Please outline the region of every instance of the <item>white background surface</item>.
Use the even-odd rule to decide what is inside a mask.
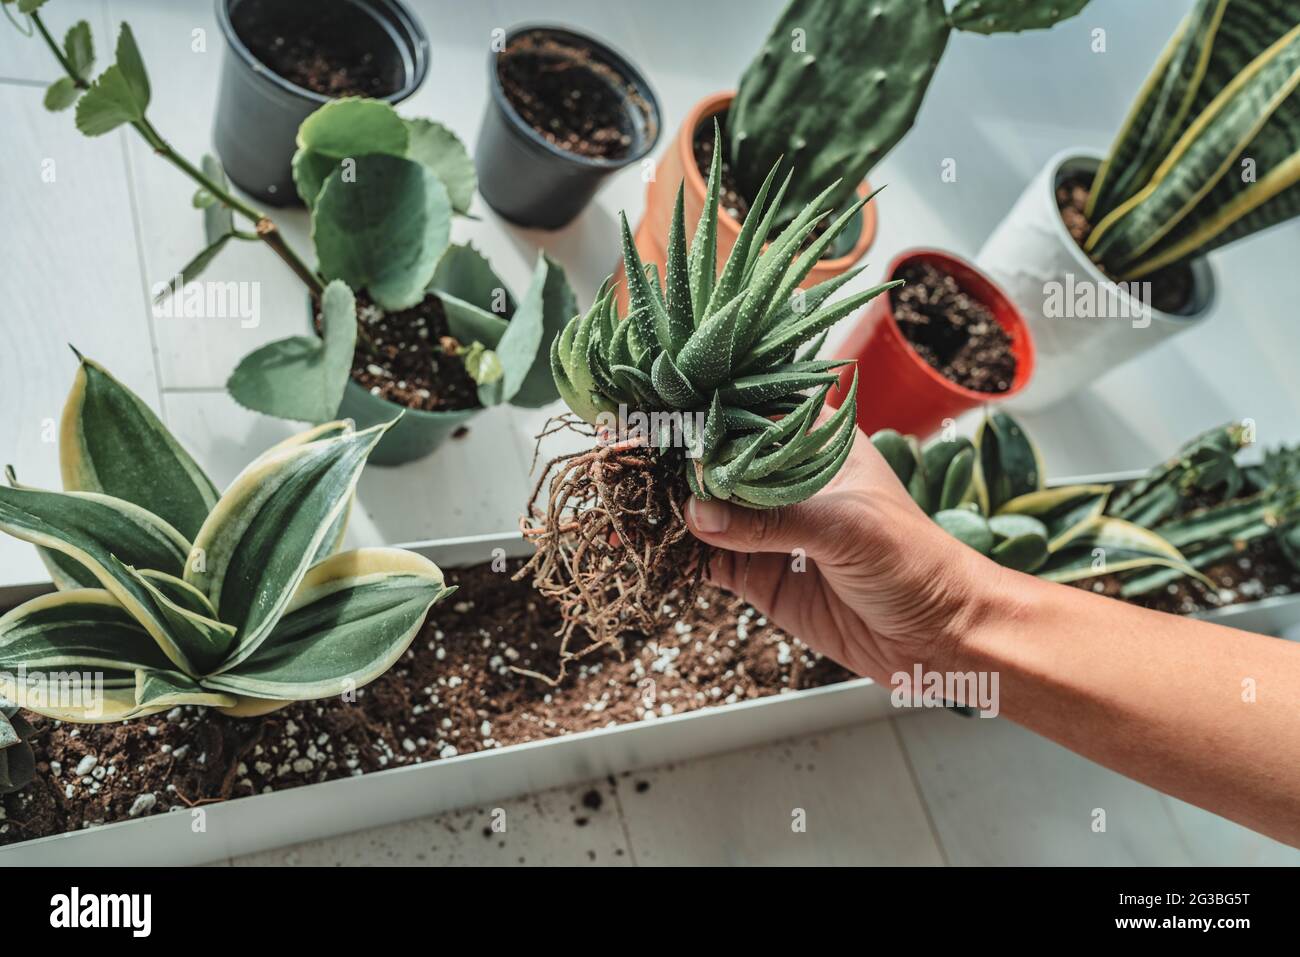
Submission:
[[[517,802],[521,824],[504,849],[483,838],[473,811],[265,856],[258,860],[581,862],[595,848],[599,861],[672,862],[839,861],[929,863],[1068,863],[1300,862],[1300,855],[1106,772],[1008,724],[930,714],[655,772],[643,795],[623,785],[578,839],[568,815],[574,796],[562,791]],[[211,269],[209,278],[260,282],[261,324],[242,330],[236,320],[153,318],[146,290],[189,259],[200,241],[200,215],[189,206],[193,186],[125,130],[90,141],[74,132],[71,115],[44,113],[41,86],[58,75],[46,49],[0,22],[0,410],[0,453],[28,483],[57,486],[56,447],[48,439],[75,367],[67,342],[100,361],[156,407],[219,484],[294,426],[240,410],[221,388],[238,359],[261,343],[303,331],[302,289],[277,259],[257,244],[232,244]],[[1104,149],[1154,58],[1188,4],[1185,0],[1095,0],[1081,16],[1048,33],[1001,37],[954,34],[914,131],[870,176],[882,193],[878,235],[859,283],[878,283],[888,259],[907,246],[939,246],[970,257],[1048,155],[1073,144]],[[1222,288],[1211,320],[1052,411],[1025,418],[1055,475],[1142,467],[1166,455],[1189,435],[1231,418],[1253,417],[1264,443],[1300,439],[1300,385],[1294,371],[1300,351],[1300,224],[1292,223],[1214,255]],[[401,110],[446,122],[473,148],[485,95],[488,31],[527,20],[571,24],[605,39],[631,56],[651,80],[664,108],[663,151],[695,99],[733,85],[781,5],[779,0],[475,2],[410,0],[432,41],[430,77]],[[528,490],[529,438],[545,416],[504,408],[477,416],[467,437],[408,467],[366,471],[349,535],[353,544],[405,541],[511,529]],[[90,19],[102,67],[121,19],[131,23],[154,82],[150,117],[166,138],[192,159],[208,151],[223,44],[210,2],[180,0],[54,0],[45,17],[57,37],[78,17]],[[583,306],[618,257],[616,210],[639,216],[644,186],[633,168],[614,178],[586,213],[561,233],[545,234],[505,226],[476,198],[478,222],[458,221],[453,238],[476,242],[511,288],[522,292],[540,247],[566,266]],[[44,578],[31,547],[0,538],[0,585]],[[789,841],[789,807],[818,808],[810,833]],[[273,217],[307,253],[304,214],[279,212]],[[1090,811],[1101,805],[1118,821],[1105,836],[1090,833]],[[957,160],[957,182],[940,181],[941,162]],[[1092,30],[1106,30],[1107,53],[1091,52]],[[205,31],[206,52],[192,50],[194,30]]]

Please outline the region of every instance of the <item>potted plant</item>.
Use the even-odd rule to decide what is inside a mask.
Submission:
[[[658,140],[662,126],[658,102],[648,82],[626,57],[591,37],[568,29],[546,26],[525,26],[513,28],[500,43],[494,41],[488,57],[489,95],[474,156],[483,198],[499,215],[520,226],[557,230],[572,221],[590,201],[607,176],[648,156]]]
[[[293,164],[296,187],[309,209],[321,280],[343,280],[363,298],[356,317],[341,317],[337,327],[326,324],[319,299],[309,301],[315,331],[268,344],[244,358],[229,379],[229,392],[243,406],[278,417],[315,422],[342,414],[364,425],[390,421],[406,410],[371,456],[376,465],[396,465],[427,455],[483,408],[508,401],[528,408],[545,405],[557,397],[547,366],[545,346],[577,308],[563,269],[542,254],[524,298],[517,300],[475,248],[448,242],[451,216],[466,212],[476,184],[472,164],[455,135],[435,121],[403,119],[383,101],[344,98],[324,106],[303,123]]]
[[[772,28],[760,52],[743,73],[736,93],[716,93],[699,102],[687,115],[647,189],[646,210],[635,234],[642,261],[665,263],[675,184],[686,181],[686,224],[692,228],[704,206],[720,203],[717,255],[722,264],[749,214],[749,205],[770,169],[783,160],[791,174],[778,202],[770,207],[776,226],[784,226],[813,199],[833,210],[845,209],[857,198],[873,195],[864,179],[911,127],[952,29],[988,33],[1046,28],[1077,13],[1088,0],[1041,0],[1015,5],[977,0],[960,0],[949,15],[942,0],[882,0],[866,6],[845,0],[791,0]],[[875,237],[875,202],[869,202],[807,277],[808,286],[848,273],[859,262]],[[724,129],[723,177],[719,193],[706,195],[705,185],[715,120]]]
[[[450,593],[436,564],[399,548],[339,550],[360,471],[386,425],[358,431],[348,422],[331,422],[288,439],[254,460],[222,494],[143,402],[91,360],[82,359],[63,414],[60,432],[61,493],[26,487],[7,469],[8,487],[0,487],[0,530],[37,546],[59,591],[32,599],[0,617],[0,695],[26,711],[61,722],[107,724],[190,706],[215,708],[232,717],[255,717],[289,704],[339,695],[347,701],[404,655],[432,605]],[[4,765],[22,771],[21,751],[9,762],[13,736],[25,740],[33,735],[6,711]],[[341,282],[327,289],[327,300],[352,298]]]
[[[976,257],[977,263],[1002,283],[1027,317],[1039,348],[1040,377],[1017,401],[1018,408],[1042,408],[1063,399],[1116,366],[1204,320],[1213,305],[1216,287],[1207,252],[1294,216],[1300,191],[1300,158],[1293,134],[1300,102],[1300,37],[1290,5],[1223,0],[1199,0],[1164,50],[1122,125],[1108,156],[1077,148],[1055,155],[1031,183]]]
[[[380,439],[371,460],[380,465],[400,464],[428,454],[482,407],[507,401],[534,407],[555,399],[542,345],[576,309],[563,271],[543,255],[520,306],[475,250],[449,244],[451,218],[467,212],[476,184],[471,158],[453,132],[432,120],[403,118],[384,100],[349,97],[330,101],[303,121],[292,165],[293,186],[310,210],[319,269],[311,267],[263,212],[231,193],[221,163],[208,156],[197,166],[175,151],[147,118],[150,80],[128,24],[122,24],[113,64],[92,81],[91,33],[84,20],[71,28],[60,47],[33,6],[30,19],[67,74],[48,91],[45,104],[55,111],[76,104],[76,126],[90,137],[130,124],[165,159],[197,184],[194,205],[204,210],[204,246],[157,294],[164,298],[198,277],[229,242],[265,242],[306,286],[315,333],[271,343],[244,358],[227,383],[233,397],[245,407],[284,418],[321,424],[343,414],[366,426],[397,421]],[[327,281],[345,281],[360,296],[359,315],[325,311],[322,295]]]
[[[1233,617],[1254,604],[1293,600],[1300,591],[1300,449],[1281,447],[1269,451],[1258,465],[1241,466],[1236,456],[1253,438],[1250,423],[1232,423],[1191,439],[1168,460],[1136,475],[1051,484],[1044,481],[1041,457],[1021,426],[1005,412],[994,412],[981,425],[973,442],[960,437],[941,437],[921,448],[915,439],[885,429],[871,438],[917,503],[956,538],[1009,567],[1176,614],[1230,613],[1224,623],[1251,627]]]
[[[298,127],[309,114],[336,97],[363,96],[397,104],[411,96],[425,80],[429,65],[429,43],[420,23],[400,0],[376,0],[364,3],[335,0],[216,0],[217,19],[226,43],[214,131],[216,150],[231,179],[246,193],[275,206],[298,202],[290,167]]]
[[[998,285],[968,262],[939,250],[907,250],[896,256],[886,275],[902,285],[872,303],[839,349],[840,356],[853,360],[862,385],[857,407],[859,425],[868,435],[886,427],[926,437],[967,409],[1014,396],[1025,388],[1034,373],[1035,349],[1023,316]],[[850,384],[847,369],[841,372],[841,397]]]

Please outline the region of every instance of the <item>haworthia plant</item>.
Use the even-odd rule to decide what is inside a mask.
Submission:
[[[1046,486],[1039,452],[1021,426],[1005,412],[988,413],[973,442],[963,437],[938,438],[922,449],[915,439],[887,429],[872,435],[872,441],[918,505],[952,536],[1002,565],[1060,582],[1071,582],[1103,574],[1155,567],[1171,569],[1178,575],[1196,573],[1176,547],[1151,530],[1106,513],[1114,489],[1109,485]]]
[[[755,196],[768,170],[783,159],[794,171],[775,218],[779,225],[791,221],[803,207],[831,187],[819,200],[833,210],[847,207],[862,180],[912,126],[953,29],[989,34],[1047,28],[1078,13],[1088,0],[960,0],[949,15],[942,0],[791,0],[743,75],[728,118],[729,156],[744,194]]]
[[[146,715],[184,704],[217,707],[235,715],[262,713],[284,703],[350,692],[381,675],[405,652],[431,606],[450,592],[435,564],[400,548],[338,552],[353,492],[368,455],[387,425],[357,432],[349,422],[332,422],[285,441],[257,458],[222,495],[144,403],[95,363],[83,359],[65,410],[60,443],[65,491],[46,491],[14,485],[0,489],[0,530],[58,556],[57,592],[31,600],[0,618],[0,694],[25,710],[73,722],[106,722]],[[70,688],[67,676],[86,677]]]
[[[1300,13],[1294,0],[1199,0],[1166,47],[1134,103],[1092,185],[1086,213],[1095,226],[1087,242],[1087,252],[1112,275],[1138,279],[1300,214]]]
[[[640,260],[625,215],[621,220],[630,312],[620,318],[614,287],[608,286],[587,314],[572,319],[551,346],[551,369],[561,396],[573,411],[590,423],[613,427],[635,414],[668,413],[681,427],[688,454],[684,468],[693,493],[702,498],[715,497],[753,508],[787,505],[808,498],[832,479],[847,457],[855,434],[856,381],[839,409],[818,426],[815,420],[844,363],[812,359],[827,329],[898,282],[883,284],[828,303],[829,298],[855,271],[798,293],[800,283],[866,200],[855,203],[803,248],[829,214],[823,198],[807,206],[767,245],[769,230],[789,180],[768,199],[776,177],[775,167],[762,185],[726,264],[718,271],[716,261],[717,203],[707,203],[688,249],[684,223],[684,197],[680,188],[670,230],[664,281]],[[715,148],[707,193],[716,198],[720,181],[720,150]],[[651,444],[662,445],[667,433],[647,437]]]

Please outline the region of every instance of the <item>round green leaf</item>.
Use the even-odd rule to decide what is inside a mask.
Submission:
[[[408,157],[426,165],[442,180],[447,189],[456,213],[464,213],[468,211],[477,183],[474,163],[463,143],[451,130],[439,123],[426,119],[404,120],[409,136]]]
[[[329,102],[306,118],[300,126],[297,139],[299,147],[336,160],[351,157],[381,153],[401,156],[406,154],[409,142],[407,126],[390,104],[381,100],[358,98],[344,98]]]
[[[311,229],[322,274],[328,279],[341,279],[354,289],[365,289],[381,308],[391,311],[409,308],[422,300],[450,237],[451,203],[445,186],[426,165],[386,154],[356,157],[354,166],[337,168],[327,179],[317,201]]]

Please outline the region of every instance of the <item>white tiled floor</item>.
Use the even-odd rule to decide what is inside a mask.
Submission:
[[[933,713],[878,723],[599,783],[601,809],[582,807],[583,786],[504,802],[506,833],[485,838],[492,808],[460,812],[237,860],[241,863],[856,863],[1300,863],[1300,854],[1125,780],[1008,724]],[[211,277],[258,282],[262,321],[250,330],[233,321],[154,318],[145,291],[192,255],[201,233],[190,184],[124,130],[90,141],[74,132],[71,114],[45,114],[39,82],[55,75],[44,49],[0,22],[0,303],[0,452],[33,484],[57,484],[55,449],[49,438],[73,369],[66,341],[102,360],[158,409],[220,483],[292,426],[240,411],[221,389],[237,359],[262,342],[304,330],[303,293],[282,265],[259,246],[235,244],[214,265]],[[922,243],[971,255],[1046,157],[1071,143],[1104,148],[1145,71],[1189,0],[1140,5],[1127,0],[1094,0],[1083,16],[1047,34],[1006,37],[953,36],[916,128],[871,176],[882,193],[880,230],[861,284],[874,283],[897,250]],[[1291,369],[1300,350],[1300,324],[1293,322],[1300,281],[1294,262],[1300,226],[1294,223],[1216,255],[1221,303],[1210,321],[1136,365],[1113,372],[1067,406],[1027,419],[1055,475],[1140,467],[1165,454],[1187,436],[1231,417],[1254,417],[1264,441],[1300,440],[1300,382]],[[485,48],[490,29],[530,19],[572,23],[609,40],[641,64],[659,93],[665,114],[664,149],[689,104],[705,93],[732,86],[782,0],[632,4],[587,0],[409,1],[427,27],[433,46],[431,78],[402,109],[445,121],[473,146],[484,99]],[[511,529],[527,490],[528,439],[542,415],[501,408],[475,418],[470,434],[421,463],[367,474],[349,536],[359,545]],[[45,10],[57,36],[78,16],[91,20],[102,65],[118,21],[131,22],[155,81],[151,116],[164,135],[193,158],[207,150],[222,46],[209,0],[60,0]],[[576,223],[555,235],[512,229],[476,200],[477,221],[456,224],[456,239],[475,241],[511,286],[522,290],[541,247],[565,265],[583,303],[616,262],[618,209],[639,212],[644,184],[633,169],[614,179]],[[0,537],[0,587],[43,575],[30,547]],[[290,238],[307,249],[303,214],[275,214]],[[1089,43],[1096,28],[1107,30],[1108,51],[1099,62]],[[957,159],[958,182],[940,184],[940,162]],[[1107,811],[1107,831],[1089,829],[1094,808]],[[806,832],[790,829],[795,808],[806,812]]]

